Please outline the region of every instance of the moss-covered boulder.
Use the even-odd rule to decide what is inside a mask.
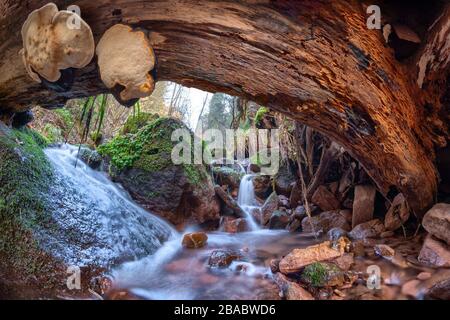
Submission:
[[[0,298],[56,298],[60,296],[84,297],[90,295],[88,289],[92,288],[94,279],[122,262],[136,259],[152,254],[172,235],[172,229],[166,224],[125,199],[114,186],[93,178],[88,168],[73,167],[77,147],[72,150],[58,149],[43,150],[45,139],[29,129],[12,130],[0,123]],[[81,290],[72,290],[67,287],[68,273],[68,266],[81,268]]]
[[[171,142],[172,132],[177,129],[188,129],[182,122],[174,119],[161,117],[151,121],[133,133],[118,135],[114,139],[98,148],[99,153],[108,158],[110,165],[109,171],[113,180],[122,184],[135,200],[148,210],[154,212],[163,217],[175,225],[180,226],[187,224],[198,224],[218,222],[219,216],[219,205],[210,176],[203,165],[186,164],[176,165],[172,162],[171,155],[173,147],[179,142]]]

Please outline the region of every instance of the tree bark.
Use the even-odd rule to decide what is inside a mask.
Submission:
[[[425,68],[424,86],[418,87],[416,61],[402,65],[395,60],[392,50],[386,47],[380,30],[369,30],[366,25],[366,12],[358,1],[328,1],[324,0],[278,1],[249,0],[245,1],[185,1],[82,0],[70,2],[81,7],[81,15],[92,28],[96,43],[107,28],[118,22],[148,29],[157,59],[157,80],[171,80],[183,85],[213,92],[219,91],[249,99],[285,114],[317,130],[338,143],[363,165],[383,193],[395,188],[403,192],[416,213],[421,214],[433,203],[437,187],[437,173],[434,163],[434,146],[449,138],[445,120],[438,124],[441,96],[445,90],[449,65],[449,59],[432,63],[436,68]],[[0,111],[13,112],[26,110],[37,103],[45,107],[61,106],[67,99],[96,94],[107,91],[99,78],[95,62],[76,72],[77,78],[72,91],[65,93],[50,92],[27,76],[18,52],[21,48],[20,28],[29,13],[47,2],[31,0],[24,2],[0,1]],[[447,7],[441,18],[431,29],[421,52],[438,51],[448,57],[448,23],[450,15]],[[68,5],[68,1],[55,1],[60,10]],[[433,104],[432,116],[427,108],[428,102]],[[436,134],[435,126],[440,126],[440,131]]]

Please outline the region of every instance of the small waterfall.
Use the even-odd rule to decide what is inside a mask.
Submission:
[[[46,149],[45,153],[55,170],[55,183],[50,190],[51,196],[49,201],[55,209],[52,217],[58,225],[59,234],[48,234],[48,238],[64,238],[66,234],[76,233],[79,238],[76,243],[81,248],[72,248],[62,247],[66,243],[62,241],[51,241],[54,250],[70,260],[85,259],[86,263],[103,261],[108,262],[114,259],[125,261],[137,259],[155,252],[169,240],[178,239],[179,235],[169,224],[158,217],[146,211],[135,203],[124,189],[119,185],[112,182],[105,173],[93,170],[79,160],[76,168],[78,146],[64,145],[60,147]]]
[[[252,210],[259,210],[260,208],[256,200],[254,189],[253,180],[254,174],[247,174],[242,177],[239,188],[238,199],[238,204],[246,214],[249,227],[251,231],[258,230],[259,228],[258,224],[255,221],[252,214],[251,215]]]

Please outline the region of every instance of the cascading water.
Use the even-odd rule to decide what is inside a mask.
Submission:
[[[79,159],[75,168],[78,147],[67,145],[57,148],[47,148],[45,152],[54,169],[54,182],[50,187],[49,201],[52,208],[52,219],[58,225],[52,230],[42,230],[40,235],[49,245],[49,249],[69,263],[77,265],[81,263],[85,264],[108,265],[112,262],[120,262],[138,259],[154,253],[167,241],[179,237],[175,230],[166,222],[146,211],[133,202],[128,193],[118,185],[112,182],[104,173],[92,170]],[[71,241],[64,241],[69,237],[73,237]]]
[[[239,188],[238,199],[238,204],[242,209],[246,215],[246,218],[250,231],[258,230],[259,228],[258,224],[254,220],[252,213],[253,210],[259,210],[260,208],[257,203],[255,195],[253,182],[254,174],[247,174],[242,177]]]

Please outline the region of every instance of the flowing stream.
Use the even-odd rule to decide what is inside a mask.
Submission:
[[[260,229],[253,220],[250,210],[258,208],[255,198],[251,173],[242,178],[238,198],[238,202],[247,214],[251,227],[251,231],[234,234],[219,232],[209,232],[207,245],[200,249],[185,249],[181,247],[182,235],[177,232],[166,222],[135,204],[126,191],[116,184],[110,181],[104,173],[92,170],[80,160],[75,168],[77,148],[68,145],[58,148],[50,148],[45,151],[56,171],[58,183],[54,188],[55,205],[60,208],[54,219],[61,223],[63,232],[74,232],[79,235],[87,235],[87,239],[79,239],[79,248],[64,248],[59,241],[54,241],[55,252],[59,252],[65,260],[76,262],[82,252],[85,264],[109,256],[119,257],[111,269],[110,275],[113,280],[113,288],[110,292],[129,292],[134,298],[151,299],[269,299],[278,298],[278,288],[273,282],[269,264],[271,259],[280,258],[295,248],[303,248],[324,240],[315,238],[311,235],[299,232],[291,233],[284,230],[274,230]],[[355,259],[356,269],[363,273],[369,265],[375,263],[382,269],[384,279],[388,279],[393,287],[387,287],[380,292],[390,292],[395,287],[398,293],[398,286],[415,276],[421,270],[402,267],[384,259],[372,257]],[[239,251],[243,255],[226,267],[211,267],[208,262],[212,252],[217,249]],[[352,293],[356,296],[363,294],[368,290],[364,285],[358,285],[358,292]],[[92,228],[92,233],[85,231]]]

